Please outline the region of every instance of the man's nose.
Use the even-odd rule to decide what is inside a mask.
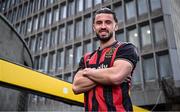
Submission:
[[[101,24],[101,28],[106,28],[107,26],[104,22]]]

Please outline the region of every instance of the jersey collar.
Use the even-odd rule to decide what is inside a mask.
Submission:
[[[98,47],[97,51],[102,51],[103,49],[111,47],[117,44],[119,42],[117,40],[110,45],[106,47],[101,49],[100,46]]]

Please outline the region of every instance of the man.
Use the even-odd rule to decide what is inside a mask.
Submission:
[[[115,38],[115,32],[118,28],[118,21],[114,12],[107,8],[102,8],[96,12],[93,21],[93,28],[96,33],[97,37],[100,41],[100,47],[91,54],[87,54],[80,60],[79,67],[74,77],[73,86],[73,90],[75,94],[85,93],[85,111],[121,111],[119,112],[126,111],[132,111],[132,104],[129,95],[129,88],[131,80],[131,76],[138,60],[138,56],[134,45],[129,43],[118,42]]]

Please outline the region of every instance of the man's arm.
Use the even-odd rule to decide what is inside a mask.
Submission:
[[[74,93],[77,94],[83,93],[91,89],[96,86],[96,83],[87,77],[83,75],[84,70],[79,70],[75,75],[72,87]]]
[[[133,68],[133,64],[127,60],[123,59],[119,59],[115,61],[112,67],[109,68],[99,69],[85,68],[83,72],[84,76],[88,77],[89,78],[98,83],[106,85],[117,85],[121,83],[124,79],[125,78],[129,75],[131,74]]]

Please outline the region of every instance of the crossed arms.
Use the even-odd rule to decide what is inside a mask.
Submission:
[[[127,60],[121,59],[117,59],[119,60],[115,60],[113,66],[109,68],[97,69],[91,68],[87,68],[79,70],[75,75],[72,88],[74,93],[77,94],[83,93],[91,89],[97,85],[99,84],[102,85],[117,85],[121,83],[127,76],[131,74],[133,68],[133,64]]]

